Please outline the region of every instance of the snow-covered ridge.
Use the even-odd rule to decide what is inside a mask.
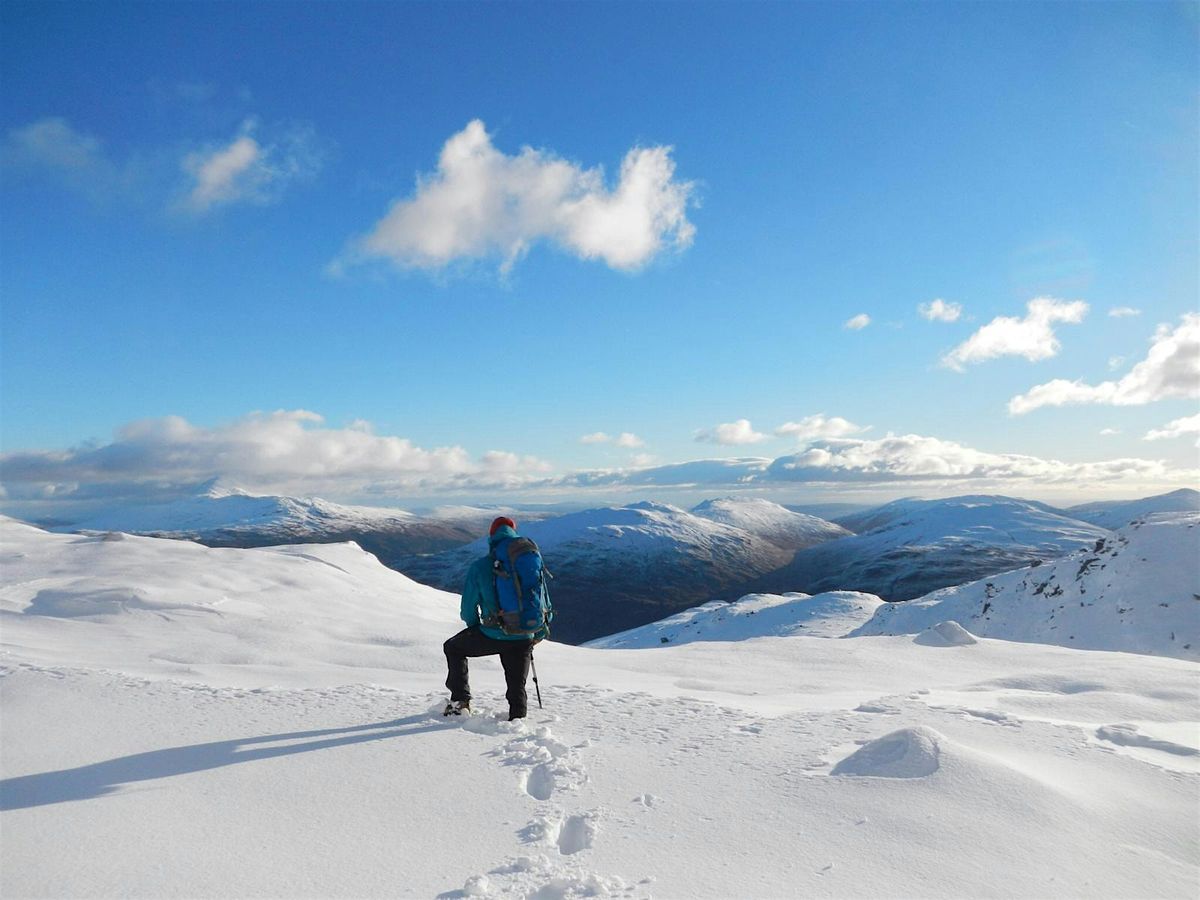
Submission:
[[[881,606],[872,619],[853,632],[857,635],[913,634],[945,620],[955,620],[974,635],[1092,649],[1131,651],[1200,660],[1200,513],[1159,513],[1137,521],[1087,548],[1052,562],[1012,571],[942,590],[914,600]]]
[[[876,594],[887,600],[903,600],[1040,560],[1056,558],[1111,534],[1107,529],[1070,518],[1042,504],[999,496],[967,496],[938,500],[901,500],[841,521],[850,529],[865,531],[799,551],[790,565],[759,580],[751,589],[762,592],[857,590]]]
[[[1069,507],[1064,513],[1078,519],[1111,529],[1116,529],[1153,514],[1165,512],[1200,512],[1200,491],[1184,488],[1165,494],[1128,501],[1104,501]]]
[[[40,664],[109,668],[146,676],[200,679],[213,684],[242,683],[248,677],[286,685],[302,674],[305,683],[342,683],[353,670],[355,680],[369,680],[393,668],[399,655],[418,659],[435,671],[445,665],[432,634],[449,634],[458,627],[458,599],[410,581],[352,543],[285,546],[255,549],[211,548],[192,542],[132,536],[117,532],[85,535],[52,534],[0,516],[0,619],[6,651],[33,655]]]
[[[779,637],[799,635],[810,637],[843,637],[868,620],[883,603],[877,596],[862,593],[845,591],[812,596],[805,594],[787,594],[783,595],[751,594],[730,602],[716,601],[692,608],[657,622],[589,642],[585,646],[606,649],[638,649],[703,641],[732,641],[763,637]]]
[[[818,517],[792,511],[781,505],[762,498],[731,497],[704,501],[690,511],[695,515],[736,527],[770,541],[786,549],[796,550],[851,534],[848,530]]]

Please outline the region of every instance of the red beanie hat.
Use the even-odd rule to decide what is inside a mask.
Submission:
[[[495,534],[496,531],[500,528],[506,526],[516,530],[516,524],[514,520],[508,517],[502,516],[495,519],[492,523],[489,530],[489,537]]]

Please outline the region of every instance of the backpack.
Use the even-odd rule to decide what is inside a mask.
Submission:
[[[538,546],[531,540],[522,536],[499,541],[491,551],[492,566],[500,609],[494,624],[507,634],[534,637],[548,635],[553,612],[546,579],[552,577],[545,567]]]

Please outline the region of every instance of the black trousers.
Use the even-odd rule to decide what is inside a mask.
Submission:
[[[451,701],[469,701],[471,697],[467,658],[499,655],[505,677],[510,717],[524,717],[527,712],[527,697],[525,685],[530,670],[533,642],[529,640],[499,640],[488,637],[477,628],[467,628],[447,640],[443,645],[448,667],[447,688],[451,691]]]

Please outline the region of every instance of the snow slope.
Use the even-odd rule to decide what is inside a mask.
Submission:
[[[559,615],[553,626],[557,640],[580,642],[641,625],[723,594],[739,595],[746,581],[785,564],[792,555],[776,544],[754,534],[668,505],[645,502],[624,507],[591,509],[529,524],[519,523],[521,533],[536,541],[553,576],[551,595]],[[468,546],[409,562],[403,570],[417,580],[455,591],[460,590],[467,565],[488,552],[483,537]]]
[[[1063,511],[1066,515],[1110,529],[1120,528],[1138,519],[1160,512],[1200,512],[1200,491],[1184,488],[1165,494],[1129,501],[1103,501],[1071,507]]]
[[[1060,557],[1111,533],[1107,529],[1069,518],[1041,504],[999,496],[968,496],[939,500],[899,500],[868,512],[839,520],[856,534],[799,551],[791,564],[755,582],[751,589],[762,592],[853,590],[873,593],[887,600],[906,600],[939,588],[962,583],[1041,560]]]
[[[843,637],[869,620],[884,603],[874,595],[846,591],[827,593],[815,596],[800,593],[782,595],[750,594],[731,602],[715,601],[687,610],[657,622],[589,642],[588,647],[636,649],[698,641],[728,641],[769,636],[803,635],[821,637]]]
[[[844,528],[819,518],[790,510],[776,503],[760,498],[731,498],[706,500],[690,511],[695,515],[741,529],[790,550],[796,550],[851,534]]]
[[[512,724],[488,715],[503,707],[501,674],[494,658],[471,663],[478,716],[448,720],[430,712],[444,697],[440,643],[454,628],[455,598],[416,585],[349,545],[216,551],[180,542],[52,535],[0,519],[0,776],[0,894],[6,897],[519,897],[555,900],[576,897],[1193,897],[1200,875],[1199,665],[1185,660],[989,640],[965,646],[930,646],[906,636],[830,640],[797,633],[740,640],[711,640],[639,650],[594,649],[546,643],[536,651],[545,709]]]
[[[975,635],[1107,650],[1126,650],[1200,660],[1200,513],[1162,513],[1139,520],[1089,548],[1052,562],[937,591],[919,599],[884,606],[854,633],[862,635],[915,633],[945,620],[954,620]]]

